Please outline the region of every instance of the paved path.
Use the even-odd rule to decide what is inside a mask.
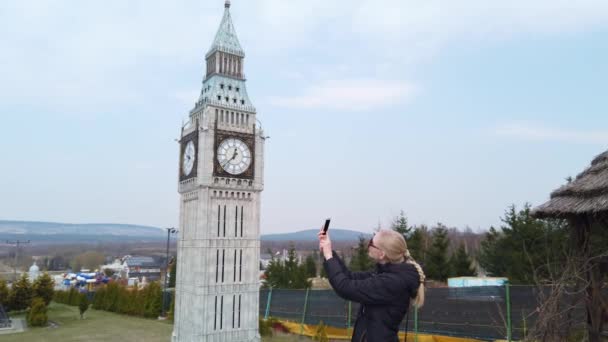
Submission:
[[[12,327],[10,328],[6,328],[0,329],[0,335],[4,334],[8,334],[24,332],[25,330],[25,325],[23,319],[19,318],[15,318],[17,319],[12,319]]]

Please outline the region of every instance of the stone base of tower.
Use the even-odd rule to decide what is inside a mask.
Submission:
[[[215,334],[199,335],[179,336],[174,332],[172,336],[171,342],[228,342],[226,341],[235,342],[260,342],[261,338],[257,329],[255,330],[247,330],[239,331],[228,333]]]

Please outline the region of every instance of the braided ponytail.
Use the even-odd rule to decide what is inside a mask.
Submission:
[[[413,303],[414,306],[419,309],[424,305],[425,297],[425,293],[424,282],[426,277],[421,267],[411,256],[408,249],[404,254],[404,258],[406,263],[413,265],[416,269],[419,275],[419,279],[420,283]]]

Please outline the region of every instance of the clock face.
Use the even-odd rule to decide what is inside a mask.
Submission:
[[[182,165],[182,171],[184,176],[186,176],[190,175],[193,169],[194,164],[196,156],[195,146],[193,141],[189,141],[186,146],[184,150]]]
[[[219,146],[217,152],[217,159],[223,170],[232,175],[237,175],[241,174],[247,170],[251,164],[252,158],[251,152],[247,145],[241,140],[237,138],[229,138],[222,141]]]

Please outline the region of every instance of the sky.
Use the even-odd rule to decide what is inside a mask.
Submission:
[[[265,189],[262,195],[262,233],[288,232],[318,227],[330,216],[334,227],[369,232],[379,225],[385,228],[402,209],[412,224],[437,224],[482,231],[500,224],[507,206],[538,205],[549,199],[549,193],[586,168],[594,156],[608,149],[608,2],[587,0],[486,1],[328,0],[232,0],[231,14],[244,52],[247,89],[266,135]],[[180,218],[177,188],[180,128],[201,91],[205,54],[210,47],[224,10],[223,0],[145,1],[13,1],[0,2],[0,219],[92,223],[127,223],[163,227],[176,226]]]

